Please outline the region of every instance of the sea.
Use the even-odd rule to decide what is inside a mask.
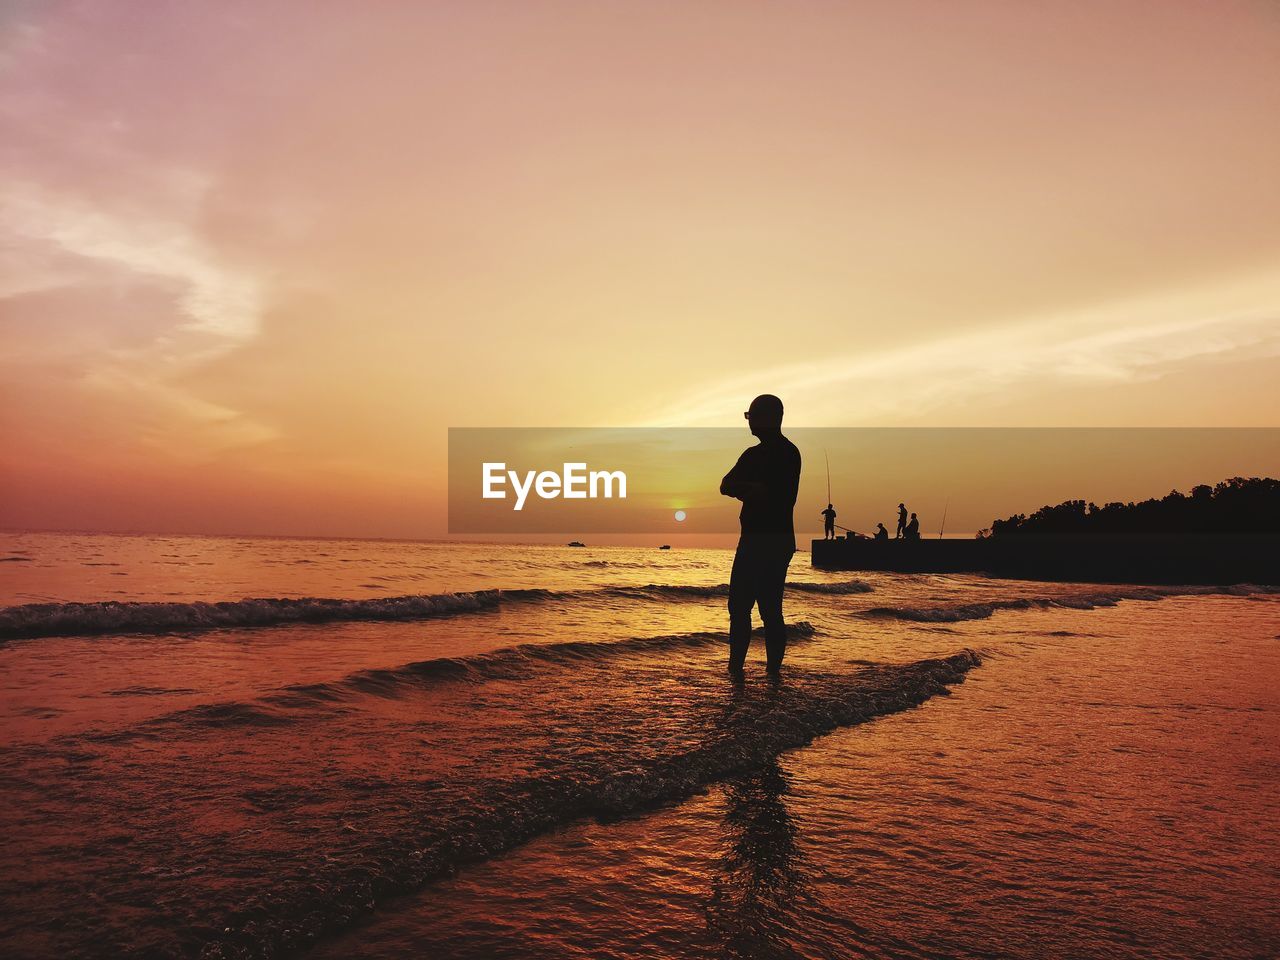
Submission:
[[[785,599],[791,639],[781,680],[767,679],[757,638],[741,684],[725,673],[729,550],[13,532],[0,535],[0,957],[618,958],[1265,957],[1280,955],[1280,593],[1273,585],[1150,587],[816,570],[797,552]]]

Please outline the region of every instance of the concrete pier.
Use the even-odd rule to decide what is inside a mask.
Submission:
[[[986,539],[900,540],[844,539],[811,541],[811,561],[815,568],[834,570],[875,570],[914,573],[984,572],[1005,578],[1105,582],[1231,584],[1235,583],[1280,584],[1280,537],[1273,535],[1148,535],[1018,536]]]

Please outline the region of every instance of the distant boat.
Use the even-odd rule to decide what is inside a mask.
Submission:
[[[573,541],[569,543],[568,542],[567,546],[572,547],[583,547],[587,546],[582,542],[578,541]]]
[[[664,550],[670,550],[671,546],[668,544],[663,544],[657,549]]]

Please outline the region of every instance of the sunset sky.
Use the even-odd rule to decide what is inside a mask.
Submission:
[[[444,534],[449,426],[738,426],[753,394],[780,393],[794,426],[1280,426],[1280,4],[1258,0],[751,3],[495,2],[37,2],[0,7],[0,527],[416,537]],[[1041,503],[1033,489],[1007,512]]]

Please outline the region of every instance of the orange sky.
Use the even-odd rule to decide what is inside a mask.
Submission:
[[[1278,425],[1280,348],[1280,7],[1263,1],[630,3],[118,3],[16,2],[0,12],[0,526],[396,536],[443,535],[448,426],[740,425],[745,402],[764,389],[782,394],[794,425]],[[1007,513],[1043,501],[1033,489]]]

